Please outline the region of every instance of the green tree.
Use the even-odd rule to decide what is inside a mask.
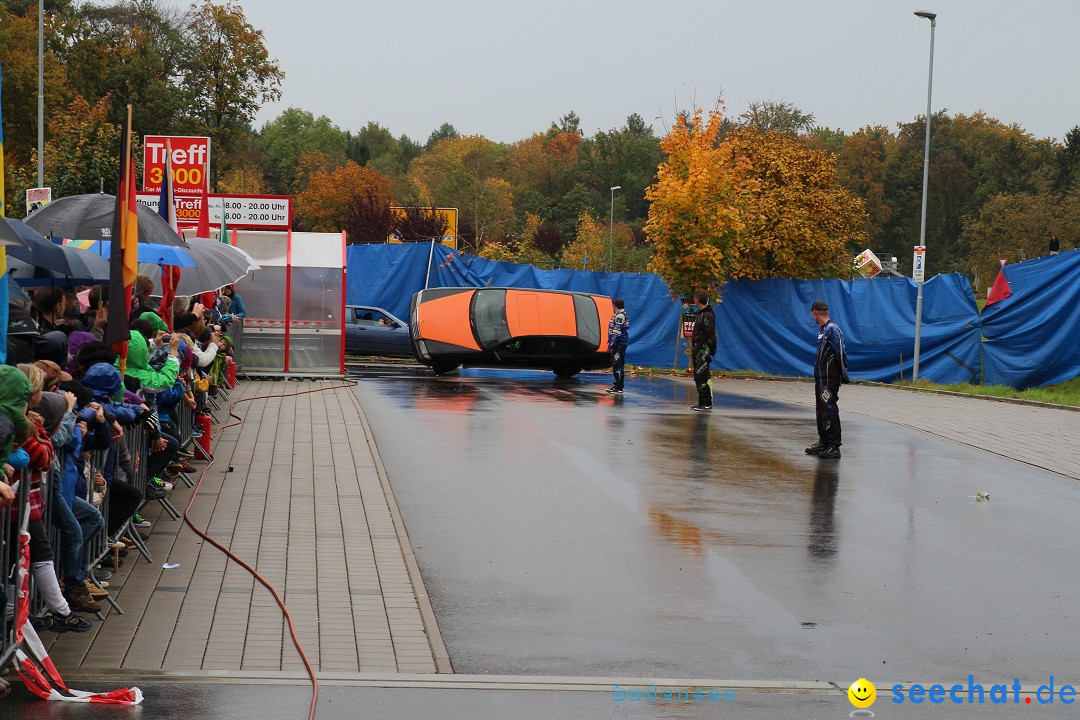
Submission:
[[[10,10],[6,4],[0,3],[0,63],[3,69],[3,128],[5,163],[5,185],[8,213],[12,215],[25,204],[24,190],[28,187],[37,186],[36,161],[31,158],[37,144],[37,72],[37,5],[35,1],[30,16],[24,16]],[[72,98],[63,65],[47,45],[45,57],[45,103],[46,119],[65,112]],[[54,33],[53,15],[46,16],[46,37],[51,38]]]
[[[943,111],[933,115],[931,126],[931,150],[927,210],[927,267],[930,272],[967,271],[970,266],[970,247],[962,234],[964,219],[997,194],[1040,193],[1047,190],[1053,179],[1049,169],[1054,157],[1054,145],[1048,141],[1037,139],[1015,124],[1007,124],[981,113],[950,116]],[[900,125],[894,142],[890,143],[889,167],[886,175],[885,194],[891,208],[891,215],[882,235],[882,248],[907,262],[919,237],[925,120],[921,118]]]
[[[249,124],[263,103],[279,100],[281,96],[280,85],[284,76],[276,60],[272,59],[265,44],[263,32],[253,27],[247,20],[241,7],[230,2],[217,6],[210,0],[204,0],[193,6],[184,39],[193,50],[180,67],[181,83],[190,93],[190,111],[214,140],[214,153],[227,153],[239,136],[249,131]],[[217,165],[212,164],[213,172],[217,174]]]
[[[460,134],[452,124],[445,122],[432,132],[427,141],[425,147],[429,151],[433,149],[440,140],[452,140],[460,137]]]
[[[612,231],[609,222],[596,218],[584,212],[579,219],[575,240],[564,248],[561,254],[563,267],[601,271],[608,267],[613,272],[646,272],[652,254],[652,248],[637,241],[631,227],[625,223],[617,223]],[[588,263],[583,262],[587,256]]]
[[[184,38],[186,17],[182,12],[149,0],[127,0],[115,5],[80,4],[57,17],[53,48],[64,65],[72,88],[86,98],[112,97],[109,119],[116,124],[123,123],[128,103],[133,106],[133,126],[142,134],[182,134],[193,129],[188,109],[191,99],[187,86],[177,82],[183,66],[190,61],[193,51]]]
[[[1055,190],[1062,192],[1073,190],[1080,190],[1080,126],[1075,126],[1066,134],[1064,144],[1057,152],[1057,172],[1054,184]]]
[[[264,157],[271,188],[277,193],[288,194],[301,190],[307,179],[308,174],[298,174],[298,164],[301,154],[306,151],[319,151],[323,157],[323,165],[330,170],[345,164],[348,136],[326,116],[315,117],[311,112],[296,108],[290,107],[264,126],[259,135],[259,143]]]
[[[752,101],[746,111],[739,116],[739,125],[750,126],[763,131],[774,131],[791,134],[809,133],[814,127],[814,115],[810,113],[805,113],[799,108],[788,101]]]
[[[424,204],[442,207],[457,207],[460,212],[459,232],[475,251],[479,251],[486,241],[498,239],[510,233],[515,220],[513,212],[513,195],[510,183],[501,175],[508,148],[480,136],[472,136],[439,141],[431,151],[413,161],[408,177],[415,185]]]
[[[50,122],[50,138],[45,145],[45,174],[52,188],[55,197],[97,192],[104,181],[105,189],[114,193],[119,169],[118,153],[120,134],[119,126],[110,123],[108,117],[111,99],[106,96],[93,105],[77,94],[65,113],[55,115]],[[36,150],[29,163],[20,167],[13,178],[20,188],[33,187],[36,183]],[[9,212],[13,216],[21,216],[25,210],[25,195],[16,195]]]
[[[973,273],[977,269],[982,287],[991,285],[999,269],[999,257],[1013,263],[1047,254],[1050,237],[1056,234],[1063,250],[1080,242],[1080,192],[1061,195],[1054,193],[1019,193],[998,195],[982,205],[977,212],[965,220],[963,232],[965,241],[971,249],[970,264],[965,270]]]

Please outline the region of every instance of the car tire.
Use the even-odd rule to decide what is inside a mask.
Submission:
[[[561,365],[553,368],[552,369],[557,378],[564,379],[572,378],[583,370],[580,366]]]
[[[459,365],[455,363],[440,363],[432,366],[432,370],[436,375],[441,376],[449,373],[457,369]]]

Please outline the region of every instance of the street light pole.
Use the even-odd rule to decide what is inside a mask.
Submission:
[[[621,189],[621,186],[613,186],[610,188],[611,196],[611,203],[609,227],[609,243],[606,261],[605,262],[605,271],[609,271],[609,268],[613,250],[613,212],[614,192]]]
[[[44,94],[43,71],[44,37],[43,21],[44,17],[44,0],[39,0],[39,16],[38,77],[38,124],[37,171],[38,187],[44,187]]]
[[[930,146],[931,102],[932,94],[934,40],[936,25],[936,13],[925,11],[917,11],[914,15],[930,20],[931,29],[927,108],[925,119],[924,157],[920,233],[919,245],[925,248],[925,242],[927,215],[927,199]],[[919,376],[923,295],[924,278],[920,277],[917,284],[916,318],[913,368],[912,377],[913,381],[917,381]],[[922,260],[925,273],[925,253]]]

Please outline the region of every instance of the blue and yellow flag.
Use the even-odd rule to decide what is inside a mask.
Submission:
[[[0,245],[0,363],[6,362],[7,354],[7,335],[9,308],[8,285],[6,261],[6,249]],[[4,172],[3,114],[2,66],[0,66],[0,218],[6,216]]]

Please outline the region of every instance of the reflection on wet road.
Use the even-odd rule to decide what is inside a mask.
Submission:
[[[944,679],[1080,676],[1080,625],[1074,620],[1080,562],[1072,547],[1080,492],[1076,482],[983,452],[861,416],[845,416],[845,457],[837,463],[805,456],[801,450],[814,439],[813,417],[803,408],[719,394],[712,415],[689,413],[693,387],[670,379],[634,380],[624,397],[605,395],[606,376],[592,375],[561,383],[544,374],[474,371],[439,379],[413,370],[363,372],[357,391],[371,422],[455,668],[458,672],[824,680],[871,677],[901,680]],[[974,502],[976,491],[990,491],[992,502]]]

